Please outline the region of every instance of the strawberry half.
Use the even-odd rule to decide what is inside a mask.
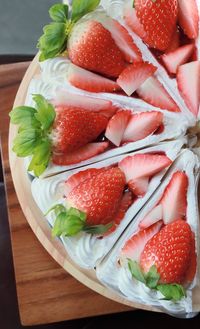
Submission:
[[[179,91],[185,102],[190,111],[196,116],[198,115],[200,103],[200,91],[199,93],[200,87],[200,61],[194,61],[196,62],[192,62],[182,65],[178,68],[177,77],[177,82]]]
[[[139,226],[142,229],[144,229],[148,227],[161,220],[162,220],[163,216],[163,209],[161,204],[160,204],[156,206],[149,212],[148,213],[140,223]]]
[[[135,0],[134,3],[136,14],[146,33],[145,38],[145,42],[151,47],[161,50],[165,50],[169,46],[173,33],[175,29],[178,11],[178,5],[177,0],[170,0],[172,1],[164,0],[158,0],[154,1],[150,0],[142,1],[144,0]]]
[[[127,110],[120,110],[112,117],[108,123],[106,130],[105,135],[114,145],[118,146],[120,145],[126,128],[131,117],[131,111]]]
[[[183,283],[185,275],[188,269],[192,247],[192,232],[190,226],[183,220],[179,219],[174,222],[169,224],[164,227],[147,242],[141,255],[140,260],[140,265],[145,274],[147,273],[154,264],[160,276],[159,283],[170,284]]]
[[[180,47],[180,30],[177,28],[173,35],[168,48],[166,49],[165,54],[167,54],[171,52],[176,50],[176,49]]]
[[[124,19],[126,23],[132,31],[138,35],[141,39],[145,41],[146,33],[136,14],[136,12],[135,8],[131,7],[128,5],[126,5],[124,11]]]
[[[199,30],[198,26],[199,22],[198,9],[197,5],[196,0],[178,0],[179,11],[178,14],[178,20],[180,25],[184,32],[190,39],[194,39],[197,38]]]
[[[78,88],[92,92],[114,92],[121,89],[117,84],[117,83],[109,79],[96,74],[92,72],[88,71],[73,64],[70,64],[68,69],[67,76],[69,82],[74,86]]]
[[[141,99],[152,105],[161,109],[167,110],[173,112],[180,112],[180,110],[177,105],[163,86],[155,77],[150,77],[137,89],[137,93]]]
[[[159,127],[163,122],[163,114],[160,112],[152,111],[150,112],[143,112],[135,114],[133,114],[124,133],[123,137],[122,142],[134,142],[143,139],[148,136],[154,133]]]
[[[96,112],[90,112],[92,111],[85,112],[85,110],[75,107],[69,107],[65,106],[65,107],[57,109],[56,114],[56,118],[54,124],[52,134],[53,138],[54,152],[69,153],[76,150],[90,142],[94,141],[106,128],[108,121],[106,117]]]
[[[146,62],[137,62],[125,68],[119,76],[117,80],[117,84],[123,89],[128,96],[132,95],[144,82],[147,79],[154,74],[157,68],[151,64]]]

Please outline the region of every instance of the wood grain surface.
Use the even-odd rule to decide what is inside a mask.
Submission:
[[[126,311],[130,309],[126,306],[112,301],[94,292],[79,282],[70,275],[57,263],[53,259],[46,251],[33,233],[22,211],[15,193],[10,171],[8,157],[8,141],[9,119],[8,114],[11,109],[20,83],[29,63],[17,63],[19,64],[3,65],[0,66],[0,74],[1,78],[0,87],[0,106],[1,110],[0,127],[1,148],[2,154],[7,195],[9,217],[15,272],[16,283],[20,316],[23,325],[30,325],[48,323],[90,316]]]

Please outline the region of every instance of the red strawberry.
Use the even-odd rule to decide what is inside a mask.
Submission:
[[[178,0],[178,4],[179,8],[178,17],[179,23],[182,28],[184,32],[189,38],[193,39],[197,38],[198,34],[198,26],[199,20],[197,3],[196,0]]]
[[[161,58],[163,62],[169,73],[176,74],[178,67],[183,64],[186,63],[191,56],[194,51],[195,47],[194,44],[189,44],[176,49],[176,50],[166,54],[162,55]]]
[[[179,91],[185,102],[190,111],[196,116],[198,115],[200,103],[200,61],[194,61],[196,62],[192,62],[182,65],[178,68],[177,77],[177,82]]]
[[[158,107],[162,109],[174,112],[180,112],[180,110],[177,105],[174,101],[160,82],[154,77],[151,77],[145,81],[137,90],[137,94],[145,101],[156,107]]]
[[[180,33],[179,29],[176,29],[176,30],[173,35],[168,48],[166,49],[165,54],[167,54],[177,49],[180,45]]]
[[[68,195],[67,199],[67,203],[69,207],[73,207],[85,213],[87,217],[86,222],[87,225],[93,225],[106,224],[113,221],[119,209],[125,186],[125,177],[122,171],[118,168],[109,168],[107,171],[101,172],[94,176],[82,182],[71,191]]]
[[[129,187],[134,194],[138,196],[143,196],[147,191],[149,182],[149,178],[156,174],[165,168],[169,166],[172,162],[168,157],[164,155],[150,154],[138,154],[126,157],[121,161],[119,163],[119,167],[124,173]]]
[[[106,117],[98,113],[89,111],[87,112],[82,109],[74,107],[67,107],[57,110],[56,120],[55,118],[52,134],[55,152],[59,152],[63,153],[75,151],[76,150],[90,142],[94,141],[106,128],[108,121]]]
[[[187,203],[187,196],[188,180],[187,176],[184,172],[180,171],[176,171],[173,175],[169,183],[165,189],[165,190],[161,199],[158,203],[162,205],[163,211],[163,219],[165,224],[167,224],[179,218],[185,219],[186,217]]]
[[[125,5],[124,15],[124,19],[126,23],[129,27],[135,33],[142,39],[145,41],[146,33],[136,14],[136,12],[135,8],[133,8],[127,5],[126,7]]]
[[[137,62],[131,65],[130,65],[122,71],[117,80],[117,84],[123,89],[128,96],[132,95],[135,91],[137,89],[144,83],[144,81],[154,74],[157,68],[151,64],[146,62]]]
[[[78,88],[92,92],[113,92],[121,89],[117,84],[117,83],[109,79],[96,74],[92,72],[88,71],[73,64],[70,64],[68,70],[68,75],[67,73],[68,80],[72,85]]]
[[[114,77],[118,77],[118,76],[126,66],[125,60],[122,53],[116,44],[112,37],[110,32],[104,28],[102,24],[94,20],[79,20],[74,26],[71,31],[70,36],[68,40],[68,51],[69,57],[73,63],[84,68],[107,76]]]
[[[145,246],[140,258],[140,264],[142,269],[145,273],[149,271],[152,266],[155,265],[160,276],[159,282],[164,284],[177,283],[184,283],[184,277],[188,268],[191,253],[192,243],[192,232],[190,226],[183,220],[179,219],[174,222],[167,225],[163,228],[148,241]]]
[[[107,126],[107,128],[105,134],[105,135],[114,145],[119,146],[123,137],[124,133],[125,130],[131,117],[131,111],[127,110],[120,110],[111,118]]]
[[[197,268],[197,258],[195,244],[195,236],[193,232],[192,233],[192,241],[191,250],[190,259],[188,267],[186,274],[184,278],[184,282],[187,283],[191,283],[193,280],[195,276]]]
[[[162,205],[160,204],[156,206],[144,217],[144,219],[140,222],[139,227],[142,229],[146,228],[159,221],[162,220],[163,216]]]
[[[128,191],[126,192],[125,192],[123,196],[120,204],[119,209],[114,219],[113,220],[113,225],[108,231],[105,235],[108,235],[114,232],[120,224],[124,217],[126,212],[131,205],[133,201],[132,197],[132,193]]]
[[[163,114],[160,112],[153,111],[149,112],[145,112],[134,114],[132,116],[125,131],[122,142],[134,142],[143,139],[148,136],[154,133],[162,123],[163,121]]]
[[[145,246],[150,239],[157,233],[158,233],[163,223],[159,222],[144,230],[139,231],[135,234],[126,242],[121,251],[120,256],[120,261],[123,262],[123,260],[129,258],[132,260],[139,261],[140,259],[141,254]]]
[[[164,0],[158,0],[154,1],[150,0],[142,1],[144,0],[135,0],[134,5],[136,10],[136,14],[146,33],[145,41],[147,42],[149,46],[160,50],[165,50],[169,46],[172,35],[175,29],[178,11],[178,5],[177,0],[170,0],[172,1]]]
[[[65,183],[65,196],[66,196],[77,186],[82,182],[96,175],[101,172],[105,171],[105,168],[98,168],[100,169],[94,168],[89,168],[91,169],[87,169],[74,174],[68,178],[66,182]]]
[[[65,166],[78,163],[84,161],[93,157],[103,152],[108,148],[109,144],[108,142],[101,142],[97,143],[90,143],[84,146],[83,146],[77,150],[73,151],[69,153],[53,153],[52,158],[52,162],[57,165],[64,166]]]

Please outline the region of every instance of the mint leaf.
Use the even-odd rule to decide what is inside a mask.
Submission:
[[[156,288],[157,285],[160,278],[160,274],[157,271],[157,269],[155,265],[153,265],[150,269],[148,273],[146,274],[145,275],[146,285],[151,289]]]
[[[35,147],[33,152],[33,156],[28,168],[29,171],[33,171],[35,176],[39,177],[45,170],[47,167],[50,160],[51,154],[51,143],[49,139],[48,139],[41,141],[41,143],[37,146]]]
[[[96,225],[90,226],[88,225],[83,228],[84,232],[85,232],[89,234],[101,235],[105,233],[112,227],[113,223],[112,222],[105,225]]]
[[[41,131],[38,129],[28,128],[30,129],[20,131],[14,140],[13,145],[13,151],[20,157],[25,157],[33,154],[35,147],[39,145],[41,141]]]
[[[48,103],[46,99],[41,95],[34,95],[33,98],[34,102],[35,101],[37,109],[37,112],[35,113],[35,117],[41,124],[42,129],[45,130],[49,130],[53,123],[56,115],[55,110],[52,104]]]
[[[20,106],[13,109],[12,110],[9,114],[11,121],[12,124],[16,124],[20,126],[20,130],[21,130],[28,127],[27,126],[36,128],[38,127],[39,129],[40,124],[35,117],[36,109],[26,106]]]
[[[58,22],[65,23],[67,21],[68,17],[68,6],[65,4],[60,4],[60,3],[52,6],[49,11],[49,14],[53,21]]]
[[[89,0],[85,1],[81,0],[73,0],[72,7],[72,15],[71,17],[73,21],[77,21],[78,20],[85,15],[90,12],[94,10],[99,5],[100,1],[101,0]]]
[[[183,286],[178,284],[160,284],[158,285],[157,285],[156,289],[161,292],[162,295],[168,300],[178,301],[182,299],[184,297],[186,297],[186,292]]]
[[[132,277],[133,277],[137,280],[141,282],[146,284],[146,280],[144,275],[138,263],[137,262],[130,259],[128,259],[128,267],[132,275]]]
[[[45,59],[53,58],[63,53],[63,52],[66,48],[67,42],[66,23],[54,22],[45,26],[43,29],[44,34],[39,39],[37,47],[39,48],[41,52],[40,61],[47,60]]]

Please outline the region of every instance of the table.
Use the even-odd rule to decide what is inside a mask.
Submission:
[[[1,110],[0,125],[1,148],[4,173],[7,195],[7,200],[14,264],[19,310],[22,325],[32,325],[49,323],[97,315],[121,312],[129,310],[130,308],[107,299],[87,288],[72,277],[57,264],[40,244],[30,228],[23,214],[17,199],[13,185],[9,166],[8,155],[8,139],[9,119],[8,114],[11,109],[18,88],[21,80],[29,64],[26,62],[0,66],[0,106]]]

